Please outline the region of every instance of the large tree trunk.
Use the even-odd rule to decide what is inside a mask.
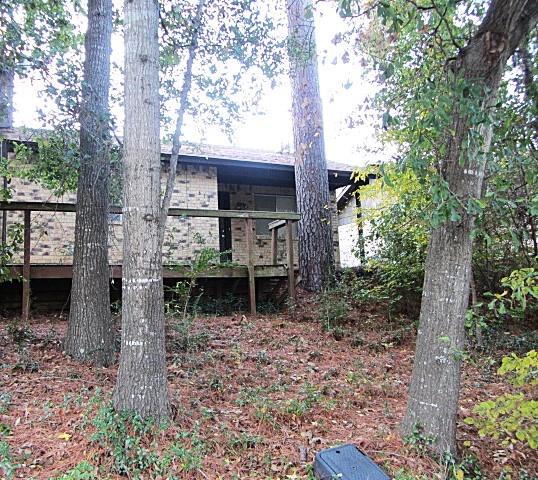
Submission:
[[[114,361],[114,341],[110,308],[108,251],[109,165],[109,113],[108,109],[110,74],[111,35],[112,31],[112,0],[88,0],[88,28],[85,39],[85,58],[80,119],[80,166],[78,182],[71,302],[67,335],[64,344],[66,352],[76,359],[100,366],[107,366]]]
[[[160,181],[161,164],[160,159],[159,51],[158,34],[159,17],[158,2],[154,0],[126,0],[124,5],[125,37],[125,78],[124,82],[125,104],[123,226],[123,237],[122,337],[120,363],[114,397],[115,409],[134,411],[145,417],[166,417],[169,412],[169,401],[166,378],[165,333],[162,275],[162,252],[158,234],[161,228]]]
[[[13,127],[13,104],[14,82],[14,71],[7,63],[0,60],[1,65],[0,66],[0,129],[9,129]]]
[[[414,365],[409,395],[407,414],[403,423],[404,434],[410,434],[417,425],[424,436],[431,438],[438,452],[456,452],[455,438],[460,382],[461,355],[464,347],[464,319],[468,303],[472,253],[471,231],[474,225],[474,217],[462,211],[462,220],[458,222],[446,222],[432,232],[427,255],[421,310]],[[493,108],[501,78],[507,61],[523,37],[537,23],[538,3],[534,0],[492,0],[483,22],[478,31],[454,62],[453,69],[456,80],[463,79],[481,92],[479,101],[483,111]],[[442,163],[440,174],[464,206],[470,198],[480,198],[485,166],[483,153],[489,149],[491,137],[491,126],[473,126],[461,112],[461,103],[455,103],[453,114],[453,133],[447,141],[447,154]],[[462,147],[471,130],[479,128],[483,141],[479,151],[465,153]]]
[[[290,60],[293,102],[293,123],[295,158],[295,175],[297,204],[301,217],[298,230],[299,238],[299,263],[302,286],[307,290],[319,292],[331,277],[334,266],[334,259],[327,166],[325,155],[321,98],[320,97],[312,4],[310,0],[287,0],[288,27],[290,46],[289,52]]]

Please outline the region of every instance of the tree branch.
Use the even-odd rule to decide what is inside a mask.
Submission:
[[[182,88],[180,95],[180,104],[177,113],[176,124],[172,142],[172,150],[170,160],[170,170],[168,176],[167,183],[161,206],[161,215],[160,229],[161,240],[164,236],[165,226],[174,186],[178,161],[179,153],[181,146],[181,137],[185,113],[189,105],[188,98],[192,82],[192,70],[197,48],[202,16],[205,4],[205,0],[199,0],[193,25],[192,40],[189,48],[189,52]]]

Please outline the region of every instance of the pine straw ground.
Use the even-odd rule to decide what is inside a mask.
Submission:
[[[163,452],[180,432],[198,431],[197,438],[203,442],[202,465],[187,473],[181,460],[171,462],[175,478],[232,479],[310,479],[309,469],[314,455],[319,450],[342,443],[354,443],[393,475],[400,469],[430,478],[442,478],[442,470],[430,457],[419,455],[399,438],[398,427],[404,413],[413,356],[413,333],[394,332],[377,309],[354,311],[344,337],[338,341],[315,320],[316,304],[305,297],[295,313],[251,316],[207,317],[197,319],[190,351],[178,350],[178,336],[171,334],[168,356],[168,375],[174,414],[173,425],[158,434],[156,444]],[[75,363],[62,353],[60,341],[66,330],[66,319],[51,315],[32,319],[30,327],[32,334],[25,350],[17,349],[8,330],[9,319],[4,318],[0,326],[0,427],[9,429],[0,440],[8,440],[14,463],[19,463],[15,478],[48,479],[61,475],[85,459],[102,468],[98,478],[113,478],[111,452],[89,442],[93,426],[83,426],[94,413],[88,402],[100,389],[105,400],[113,389],[117,367],[97,369]],[[533,476],[538,472],[536,453],[521,447],[501,448],[494,442],[479,438],[474,430],[462,422],[458,431],[458,442],[464,452],[476,454],[486,478],[497,478],[504,467],[516,472],[523,467]],[[468,414],[476,403],[499,393],[505,388],[494,373],[496,366],[488,370],[467,363],[464,370],[460,421]],[[145,473],[140,478],[167,478]],[[188,449],[192,436],[182,440]],[[201,331],[209,334],[204,345]]]

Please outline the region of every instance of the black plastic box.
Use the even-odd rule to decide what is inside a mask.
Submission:
[[[391,480],[377,465],[355,446],[350,444],[340,446],[321,451],[316,454],[314,462],[314,474],[318,480]]]

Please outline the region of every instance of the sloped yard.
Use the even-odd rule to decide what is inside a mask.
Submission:
[[[284,479],[313,478],[308,471],[315,452],[340,443],[354,443],[397,478],[414,478],[402,472],[439,479],[440,466],[421,452],[419,435],[405,446],[397,434],[406,403],[406,395],[413,357],[413,331],[389,325],[375,308],[352,312],[350,321],[338,335],[325,332],[315,318],[316,305],[305,299],[294,314],[198,318],[187,340],[171,328],[169,338],[169,379],[173,408],[173,424],[163,428],[139,427],[139,444],[113,433],[111,410],[106,406],[114,385],[116,368],[96,369],[77,364],[62,354],[60,342],[66,327],[65,319],[52,316],[34,318],[29,329],[16,338],[7,318],[3,319],[0,332],[0,442],[0,461],[6,477],[43,479],[56,478],[85,461],[101,469],[98,477],[72,476],[64,478],[120,478],[117,472],[130,471],[129,478]],[[475,453],[482,466],[482,478],[498,478],[503,467],[515,472],[524,467],[531,476],[538,474],[536,456],[522,448],[498,448],[495,443],[477,437],[475,430],[462,424],[459,430],[459,443],[466,454]],[[462,417],[469,414],[474,403],[504,389],[494,374],[495,366],[487,368],[466,364],[462,397]]]

